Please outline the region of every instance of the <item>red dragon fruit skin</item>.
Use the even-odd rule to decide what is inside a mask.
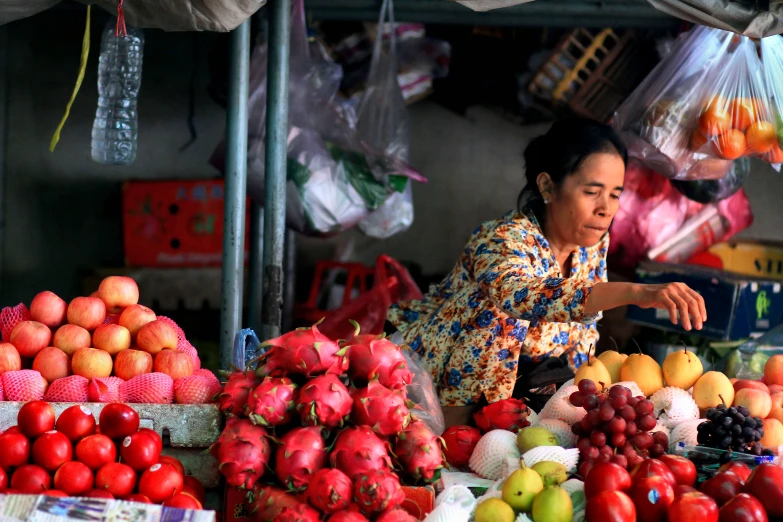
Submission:
[[[250,392],[259,384],[259,380],[251,370],[246,372],[235,372],[231,374],[223,390],[218,399],[220,410],[226,414],[243,417]]]
[[[482,436],[480,431],[473,427],[462,425],[449,427],[442,435],[445,447],[444,454],[448,463],[453,467],[462,468],[468,467],[470,457],[476,445]]]
[[[337,469],[320,469],[313,477],[309,484],[305,493],[305,497],[310,504],[324,513],[332,513],[346,509],[351,502],[353,488],[353,484],[350,478],[341,471]]]
[[[376,522],[418,522],[417,518],[409,514],[408,512],[401,508],[396,508],[385,512],[379,516],[376,520]]]
[[[295,400],[299,387],[288,378],[282,378],[266,377],[248,396],[247,408],[246,412],[251,421],[255,424],[267,427],[271,427],[287,423],[291,420],[291,416],[295,406]]]
[[[301,490],[307,487],[314,474],[325,466],[327,459],[327,452],[322,434],[322,427],[301,427],[293,429],[284,435],[276,452],[275,467],[275,472],[278,479],[291,489]]]
[[[262,357],[263,364],[257,371],[258,376],[266,376],[281,377],[289,375],[303,375],[309,378],[319,375],[328,374],[341,375],[347,371],[349,366],[348,354],[349,348],[340,346],[319,332],[315,325],[310,328],[301,328],[275,339],[266,342],[261,345],[269,348]]]
[[[233,417],[228,419],[226,426],[218,440],[210,449],[211,453],[217,459],[220,471],[230,486],[240,488],[252,488],[257,480],[263,475],[271,454],[271,448],[264,429],[254,425],[249,420]]]
[[[335,441],[331,456],[331,463],[332,467],[339,469],[353,479],[358,475],[378,470],[391,470],[391,460],[389,456],[390,447],[388,442],[382,440],[367,426],[348,427],[340,433]]]
[[[252,491],[248,494],[249,504],[249,512],[254,515],[255,522],[272,522],[277,515],[286,507],[294,507],[301,503],[294,494],[277,487],[266,485],[256,485]]]
[[[366,388],[356,389],[352,394],[354,403],[352,413],[352,420],[354,424],[368,426],[380,436],[389,436],[400,432],[410,423],[410,415],[403,390],[389,390],[377,381],[371,381]]]
[[[329,517],[328,522],[369,522],[367,518],[359,512],[350,510],[345,510],[336,513]]]
[[[283,508],[277,516],[273,520],[273,522],[321,522],[321,516],[319,512],[305,504],[300,503],[295,506]]]
[[[431,482],[437,479],[438,471],[444,467],[445,461],[441,448],[442,442],[423,422],[415,420],[397,436],[395,447],[395,454],[404,471],[416,480],[422,480],[426,482]]]
[[[371,381],[376,380],[389,389],[402,389],[413,381],[413,374],[409,371],[406,360],[400,348],[384,337],[369,335],[362,335],[357,337],[350,343],[349,362],[349,375],[354,382],[362,385]]]
[[[392,509],[402,504],[405,498],[399,479],[396,474],[382,469],[358,476],[354,486],[354,499],[364,514],[370,516]]]
[[[334,375],[322,375],[314,378],[304,385],[297,401],[297,410],[301,413],[303,425],[320,425],[331,428],[343,425],[346,418],[350,415],[353,405],[353,400],[344,384]]]
[[[473,416],[476,425],[483,434],[496,429],[511,431],[516,433],[521,429],[530,425],[529,421],[527,421],[528,413],[528,408],[522,400],[511,398],[498,401],[488,405],[483,408]]]

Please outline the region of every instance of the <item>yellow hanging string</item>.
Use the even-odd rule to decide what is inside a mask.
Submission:
[[[88,5],[86,19],[86,25],[82,45],[80,67],[75,86],[70,99],[66,107],[65,113],[54,134],[51,140],[49,149],[52,153],[59,141],[61,132],[69,116],[73,104],[82,84],[85,74],[89,54],[90,42],[90,24],[91,6]]]

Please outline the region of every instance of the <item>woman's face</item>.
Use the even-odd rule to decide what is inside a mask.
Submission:
[[[614,153],[596,153],[586,158],[577,171],[566,177],[564,181],[549,194],[544,196],[550,200],[547,206],[547,226],[561,241],[584,247],[596,245],[608,230],[619,207],[619,198],[623,189],[625,170],[625,166],[621,157]]]

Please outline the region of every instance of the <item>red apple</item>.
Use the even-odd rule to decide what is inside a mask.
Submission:
[[[668,509],[674,499],[674,492],[670,483],[664,478],[660,476],[653,477],[645,477],[638,480],[631,489],[630,496],[634,503],[637,509],[637,520],[640,522],[664,522],[667,518]]]
[[[635,522],[637,514],[636,509],[633,502],[629,496],[622,492],[614,490],[604,491],[587,500],[585,515],[585,521],[616,522]]]
[[[90,333],[82,327],[75,325],[67,324],[62,326],[55,332],[53,340],[53,345],[61,350],[70,356],[78,349],[92,346]]]
[[[742,481],[746,483],[752,471],[752,469],[746,464],[742,462],[735,461],[731,461],[724,464],[719,468],[718,473],[721,473],[725,471],[730,471],[734,473],[740,477]]]
[[[74,354],[72,360],[72,373],[90,379],[97,377],[109,377],[112,371],[113,363],[111,356],[106,352],[102,350],[91,348],[80,348]]]
[[[130,333],[125,327],[114,324],[105,324],[98,327],[93,334],[93,346],[98,349],[105,351],[113,356],[131,347],[131,338]]]
[[[765,383],[768,385],[783,385],[783,354],[772,355],[765,364],[764,375]]]
[[[68,323],[80,326],[88,331],[92,331],[102,324],[106,315],[106,307],[104,303],[101,299],[92,297],[77,297],[72,300],[69,305],[67,311]]]
[[[665,454],[657,459],[662,462],[668,467],[674,476],[678,485],[693,486],[696,481],[697,471],[694,463],[690,460],[682,456]]]
[[[672,487],[677,485],[677,481],[671,470],[661,460],[655,459],[647,459],[635,467],[631,472],[631,478],[634,483],[640,479],[646,477],[657,476],[661,476],[667,480]]]
[[[66,318],[67,305],[65,301],[50,291],[43,291],[36,295],[32,300],[29,311],[31,319],[41,323],[52,329],[57,328],[65,322]]]
[[[759,381],[753,380],[739,380],[734,383],[734,387],[735,393],[742,389],[748,388],[760,390],[769,393],[769,389],[767,385]]]
[[[770,394],[773,395],[779,393],[783,393],[783,385],[782,385],[773,384],[768,386],[770,391]]]
[[[708,496],[697,492],[695,493],[686,493],[678,497],[673,501],[668,510],[668,522],[718,522],[719,518],[719,509],[715,501]]]
[[[773,518],[778,517],[783,517],[783,479],[783,468],[774,464],[769,463],[765,463],[756,467],[751,474],[743,491],[748,493],[758,499],[764,507],[769,517]]]
[[[744,482],[739,475],[731,471],[725,471],[702,483],[699,489],[700,492],[709,496],[714,499],[719,506],[723,505],[743,490]]]
[[[116,376],[124,380],[128,380],[138,375],[152,372],[153,366],[153,358],[149,353],[138,350],[128,349],[117,354],[114,364],[114,371]]]
[[[744,388],[736,392],[733,404],[734,407],[744,406],[750,411],[750,415],[755,418],[766,418],[771,409],[771,398],[768,392],[763,390],[750,388]]]
[[[0,375],[8,371],[17,371],[22,369],[21,359],[18,351],[12,344],[0,342]]]
[[[752,496],[745,493],[741,493],[726,503],[719,511],[720,522],[768,522],[768,518],[764,508],[760,501]]]
[[[156,320],[156,314],[150,309],[142,305],[135,304],[128,307],[120,314],[119,324],[129,330],[133,339],[135,339],[141,327],[150,322]]]
[[[692,493],[697,492],[699,491],[694,488],[695,487],[682,485],[678,485],[673,488],[673,490],[675,497],[678,497],[686,493]]]
[[[32,369],[37,371],[50,383],[58,379],[71,375],[71,362],[67,354],[58,348],[54,347],[46,347],[38,353],[33,362]]]
[[[764,434],[759,442],[763,447],[776,449],[783,444],[783,423],[775,418],[768,418],[763,420],[763,428]]]
[[[21,357],[29,358],[33,358],[44,348],[48,346],[51,340],[51,330],[45,325],[36,321],[22,321],[15,326],[10,335],[10,342],[17,350]]]
[[[175,330],[165,322],[159,320],[155,320],[142,326],[137,335],[137,343],[140,349],[154,355],[164,350],[176,350],[178,342],[177,334]]]
[[[193,360],[190,355],[184,352],[180,352],[171,350],[164,350],[155,355],[154,366],[154,371],[167,374],[175,380],[193,375],[194,368],[193,365]]]
[[[139,290],[137,284],[132,278],[123,276],[109,276],[100,283],[97,296],[103,300],[107,308],[115,313],[130,306],[137,304],[139,299]]]
[[[770,412],[767,418],[774,418],[783,423],[783,392],[772,394],[771,399],[771,407]]]
[[[592,467],[585,477],[585,496],[588,499],[602,492],[611,490],[624,492],[629,490],[631,486],[631,478],[627,471],[617,464],[605,462],[599,462]]]

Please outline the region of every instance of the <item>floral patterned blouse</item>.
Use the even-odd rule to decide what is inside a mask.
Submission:
[[[484,396],[489,403],[511,397],[515,385],[519,360],[536,362],[566,353],[574,370],[587,360],[587,351],[598,339],[596,323],[602,315],[585,315],[584,307],[593,285],[606,280],[606,255],[609,243],[608,233],[594,247],[577,249],[571,256],[571,274],[565,279],[533,212],[512,211],[502,219],[485,223],[473,234],[456,266],[440,285],[433,286],[421,301],[402,302],[389,309],[388,318],[431,373],[438,388],[442,406],[462,406],[476,403]]]

